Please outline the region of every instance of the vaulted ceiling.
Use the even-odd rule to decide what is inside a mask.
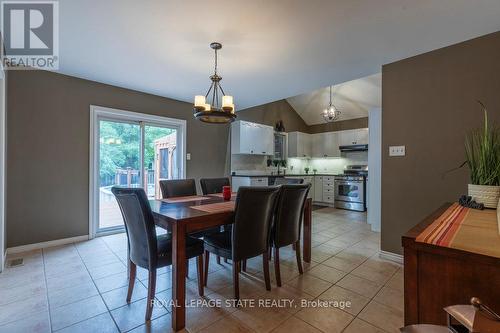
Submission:
[[[381,107],[382,91],[382,78],[381,73],[332,86],[332,98],[333,103],[341,113],[339,121],[358,118],[367,117],[370,109]],[[308,125],[319,124],[323,123],[322,111],[329,105],[330,97],[330,90],[328,86],[308,93],[288,98],[289,103]]]
[[[237,108],[241,109],[309,92],[319,88],[348,81],[380,72],[380,65],[482,35],[500,30],[500,0],[311,0],[244,0],[188,0],[184,1],[166,0],[65,0],[60,2],[60,72],[66,74],[186,101],[192,101],[193,95],[206,92],[213,67],[213,52],[208,46],[213,40],[223,43],[219,64],[226,93],[234,95]]]

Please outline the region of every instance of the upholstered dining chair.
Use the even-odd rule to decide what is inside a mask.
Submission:
[[[178,179],[174,180],[164,180],[160,181],[160,186],[162,193],[164,199],[179,197],[190,196],[196,196],[197,194],[196,184],[194,179]],[[193,237],[199,238],[203,238],[210,234],[221,232],[219,227],[215,227],[204,230],[188,234]],[[220,263],[220,257],[217,257],[217,262]],[[187,275],[189,275],[189,269],[186,270]]]
[[[200,183],[202,191],[203,194],[206,195],[220,193],[222,193],[223,187],[226,186],[230,186],[230,183],[229,178],[202,178],[204,179],[200,179]]]
[[[244,260],[263,255],[263,267],[266,289],[271,290],[270,281],[268,257],[268,247],[270,234],[270,230],[276,201],[279,191],[279,187],[240,187],[238,191],[235,206],[235,213],[233,226],[231,231],[226,231],[221,233],[210,235],[204,238],[205,244],[205,272],[207,275],[205,278],[205,285],[207,285],[208,279],[209,257],[211,252],[224,258],[232,260],[232,268],[234,295],[235,299],[239,300],[239,281],[240,263]]]
[[[178,179],[174,180],[164,180],[160,181],[160,187],[162,194],[162,198],[169,198],[187,196],[193,196],[197,195],[196,184],[194,179]]]
[[[304,180],[305,179],[295,178],[291,178],[279,177],[275,179],[275,181],[274,185],[281,185],[298,184],[303,184]]]
[[[128,291],[126,301],[130,303],[133,291],[136,274],[137,266],[148,270],[149,274],[148,284],[147,305],[145,319],[148,322],[151,318],[156,286],[156,275],[157,269],[172,264],[172,245],[171,234],[156,235],[156,230],[153,215],[146,194],[142,188],[125,188],[113,187],[112,192],[116,198],[122,214],[128,241],[129,279]],[[201,297],[204,294],[203,285],[203,241],[189,236],[186,239],[186,258],[197,258],[198,282],[198,290]]]
[[[300,235],[301,225],[305,204],[311,185],[308,184],[304,185],[281,185],[276,207],[276,212],[274,217],[274,221],[271,232],[271,240],[270,245],[274,250],[274,260],[275,274],[277,285],[281,286],[280,264],[279,257],[279,252],[280,248],[290,245],[294,245],[299,273],[303,273],[302,261],[300,251]]]

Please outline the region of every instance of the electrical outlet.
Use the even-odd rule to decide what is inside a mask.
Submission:
[[[390,146],[389,149],[389,156],[405,156],[405,146]]]
[[[191,160],[191,153],[187,153],[186,156],[186,160],[189,160],[187,161]]]

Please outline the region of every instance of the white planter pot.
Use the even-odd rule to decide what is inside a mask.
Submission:
[[[500,198],[500,186],[496,186],[478,185],[468,184],[468,195],[472,197],[475,201],[479,203],[483,203],[486,208],[497,208]]]

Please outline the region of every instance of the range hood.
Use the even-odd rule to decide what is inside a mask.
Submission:
[[[343,152],[355,152],[364,151],[368,151],[368,144],[359,144],[357,145],[351,145],[339,146],[340,151]]]

